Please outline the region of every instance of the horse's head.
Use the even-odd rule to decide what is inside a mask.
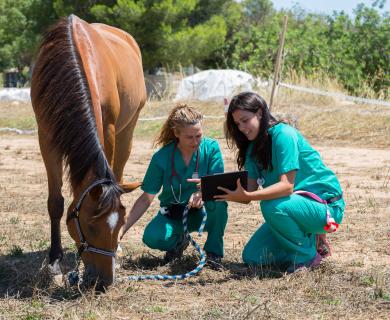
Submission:
[[[83,191],[79,197],[75,205],[71,205],[68,211],[67,224],[68,230],[71,236],[75,240],[79,254],[84,264],[85,268],[83,279],[85,284],[96,284],[96,288],[100,290],[107,287],[113,283],[115,276],[115,255],[118,243],[118,234],[119,230],[124,223],[125,209],[120,200],[121,190],[117,184],[107,179],[103,179],[94,182]]]

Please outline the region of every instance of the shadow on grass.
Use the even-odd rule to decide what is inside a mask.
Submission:
[[[124,257],[121,266],[126,272],[126,276],[135,275],[179,275],[189,272],[197,267],[199,260],[199,256],[196,254],[186,254],[181,258],[168,263],[166,263],[162,257],[158,257],[148,253],[145,253],[140,256],[134,258],[130,257]],[[254,267],[250,267],[242,263],[225,260],[224,259],[217,269],[211,267],[206,264],[201,272],[220,272],[222,276],[216,277],[207,277],[207,280],[198,278],[201,283],[206,283],[210,282],[217,283],[221,283],[229,281],[233,279],[235,280],[257,278],[255,279],[272,278],[279,278],[283,276],[286,268],[273,265]],[[196,277],[193,278],[195,281]]]
[[[78,297],[79,293],[77,289],[69,289],[55,284],[53,276],[48,267],[48,254],[47,250],[32,252],[15,252],[11,254],[0,256],[0,299],[9,297],[24,298],[29,298],[39,294],[44,295],[57,300],[70,300]],[[71,252],[65,252],[62,260],[60,264],[63,272],[65,273],[72,269],[74,265],[74,254]]]
[[[122,261],[121,267],[125,270],[139,274],[139,273],[146,274],[163,274],[172,275],[183,274],[188,272],[197,267],[198,256],[194,255],[184,255],[181,259],[176,259],[170,262],[166,262],[163,257],[159,257],[146,253],[133,259],[132,257],[125,257]]]

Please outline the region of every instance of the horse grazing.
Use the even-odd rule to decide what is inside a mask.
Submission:
[[[64,209],[64,200],[61,190],[63,183],[63,162],[67,169],[73,200],[68,209],[67,216],[67,225],[69,233],[76,243],[80,255],[85,267],[84,278],[97,282],[97,286],[103,288],[113,283],[115,276],[115,254],[118,243],[118,232],[124,221],[125,209],[120,200],[121,194],[135,189],[141,183],[123,184],[122,180],[124,166],[130,154],[134,129],[140,112],[146,100],[146,94],[140,50],[134,39],[124,31],[102,24],[90,24],[72,15],[60,20],[44,34],[32,75],[31,90],[32,103],[38,126],[39,143],[48,178],[48,209],[51,225],[51,246],[49,254],[49,261],[53,271],[60,273],[59,262],[63,256],[60,232],[60,223]]]

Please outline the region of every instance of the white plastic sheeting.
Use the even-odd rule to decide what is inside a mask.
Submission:
[[[30,96],[30,88],[3,88],[5,89],[0,89],[0,101],[18,101],[29,102],[31,101]]]
[[[194,99],[205,101],[211,100],[218,101],[223,101],[224,98],[229,98],[240,92],[247,91],[252,91],[252,87],[255,83],[253,76],[248,73],[236,70],[206,70],[185,78],[180,83],[176,94],[175,101],[181,100]]]

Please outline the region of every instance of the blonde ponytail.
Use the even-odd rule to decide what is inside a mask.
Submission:
[[[175,129],[179,128],[183,128],[190,125],[195,125],[201,122],[203,117],[201,113],[186,104],[179,104],[172,109],[167,119],[163,125],[158,135],[155,140],[153,145],[162,147],[177,139],[176,138],[174,132]]]

